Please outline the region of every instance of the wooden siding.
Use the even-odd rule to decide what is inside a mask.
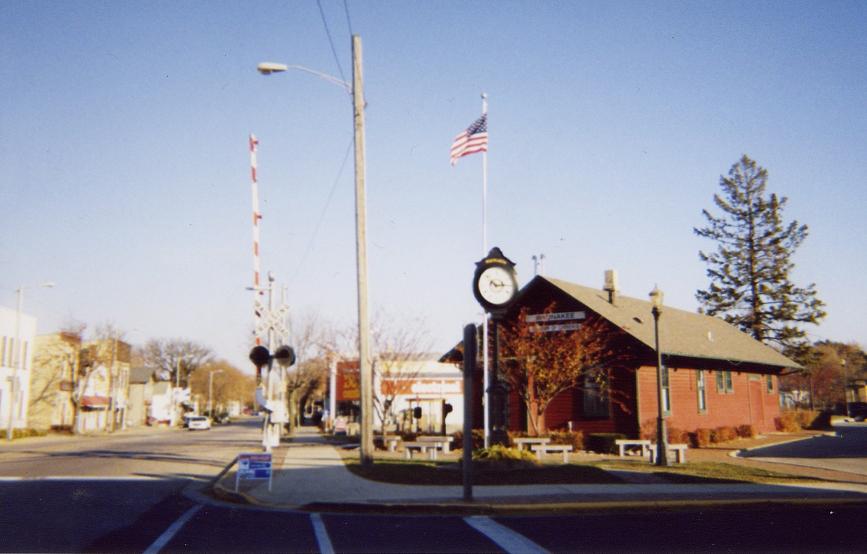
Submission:
[[[705,371],[706,411],[700,412],[698,402],[697,377],[694,369],[678,368],[669,370],[671,413],[666,417],[667,425],[686,431],[693,431],[699,428],[710,428],[751,424],[759,432],[775,431],[775,418],[779,416],[779,399],[776,376],[774,378],[774,391],[767,393],[764,377],[755,374],[732,372],[732,392],[717,391],[716,372]],[[657,417],[657,391],[655,367],[644,366],[638,370],[639,404],[639,420],[643,426],[651,425]]]

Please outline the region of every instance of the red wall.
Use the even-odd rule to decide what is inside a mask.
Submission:
[[[706,412],[699,412],[696,371],[691,369],[669,369],[669,377],[672,408],[671,413],[666,419],[668,426],[687,431],[693,431],[698,428],[710,428],[751,424],[759,432],[775,431],[775,418],[779,416],[779,400],[777,378],[773,378],[773,392],[767,393],[765,377],[754,374],[731,372],[733,389],[730,394],[716,390],[716,371],[705,371]],[[639,421],[643,424],[658,417],[656,368],[644,366],[638,370],[639,403]]]

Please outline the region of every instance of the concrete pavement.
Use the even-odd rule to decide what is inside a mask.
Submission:
[[[339,453],[313,427],[301,427],[288,443],[275,450],[273,478],[270,490],[267,481],[241,481],[239,492],[235,492],[235,470],[230,470],[214,485],[214,492],[221,498],[274,508],[326,511],[365,510],[385,510],[402,512],[457,512],[571,509],[594,507],[629,507],[655,505],[711,504],[778,501],[813,501],[849,499],[867,501],[867,485],[848,482],[818,482],[809,485],[755,484],[678,484],[657,482],[589,485],[556,484],[536,485],[474,486],[474,502],[463,502],[461,486],[421,486],[393,484],[370,481],[357,476],[346,469]]]

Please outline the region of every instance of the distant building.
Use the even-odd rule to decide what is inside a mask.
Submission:
[[[0,306],[0,427],[5,435],[11,418],[12,429],[28,428],[27,410],[30,394],[30,381],[34,341],[36,334],[36,318],[26,314],[20,314],[15,310]]]
[[[77,412],[74,394],[79,372],[79,359],[81,347],[81,338],[77,333],[61,332],[36,337],[30,388],[29,417],[30,426],[35,429],[74,430]]]
[[[129,397],[127,407],[126,422],[127,426],[140,426],[148,424],[148,413],[152,402],[155,380],[155,369],[147,367],[134,367],[130,371]]]
[[[83,345],[80,364],[81,368],[75,396],[80,411],[77,432],[86,432],[113,431],[124,428],[126,424],[131,349],[129,343],[116,339],[102,339],[88,342]]]
[[[386,429],[390,432],[396,431],[417,432],[428,434],[450,433],[461,430],[463,423],[463,385],[461,369],[451,363],[441,363],[433,359],[402,359],[398,361],[377,360],[374,366],[373,388],[376,407],[374,421],[375,430],[380,431],[384,416]],[[358,361],[346,361],[337,363],[336,398],[338,404],[337,415],[354,419],[359,411]]]

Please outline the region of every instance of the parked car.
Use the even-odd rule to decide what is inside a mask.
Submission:
[[[188,427],[190,431],[197,430],[209,430],[211,427],[211,422],[209,418],[204,416],[192,416],[188,418]]]

